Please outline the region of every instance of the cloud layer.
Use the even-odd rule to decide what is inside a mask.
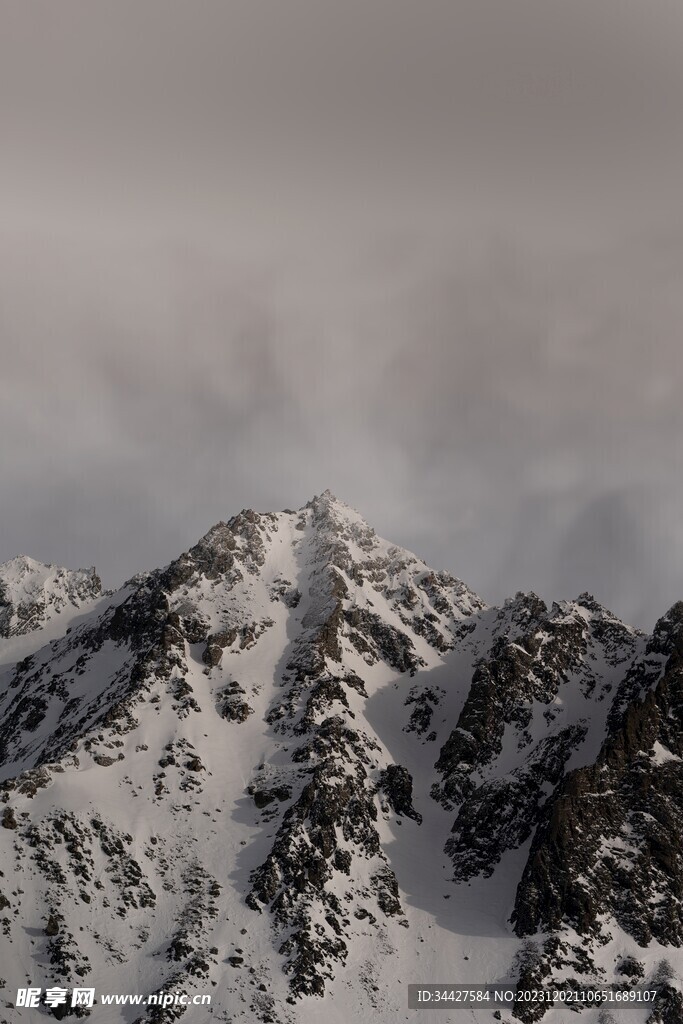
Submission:
[[[98,565],[108,584],[172,558],[215,521],[249,505],[263,509],[297,506],[327,486],[359,508],[379,531],[460,575],[490,601],[532,587],[551,600],[590,590],[624,616],[647,626],[683,593],[680,518],[683,228],[679,200],[682,13],[678,5],[522,3],[330,4],[294,0],[289,4],[118,4],[8,5],[8,28],[0,42],[0,110],[9,156],[0,170],[0,415],[3,504],[0,560],[24,551],[45,560]]]

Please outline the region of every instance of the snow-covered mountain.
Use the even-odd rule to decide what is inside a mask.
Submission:
[[[520,593],[499,608],[488,607],[465,584],[378,537],[358,514],[326,491],[299,510],[260,514],[248,510],[213,527],[194,547],[163,569],[136,577],[116,593],[102,594],[94,571],[71,573],[20,558],[0,567],[0,925],[0,1021],[28,1020],[35,1010],[12,1006],[19,985],[89,984],[106,993],[209,992],[213,1005],[184,1010],[187,1021],[388,1022],[425,1016],[407,1008],[407,983],[635,982],[667,980],[656,1008],[621,1010],[629,1021],[683,1021],[678,975],[683,973],[683,605],[675,605],[648,637],[622,623],[588,595],[547,607],[536,595]],[[174,1019],[184,1008],[95,1007],[97,1022]],[[536,1019],[525,1009],[438,1012],[439,1021]],[[547,1009],[547,1024],[567,1021],[567,1010]],[[609,1021],[609,1013],[589,1007],[582,1019]]]

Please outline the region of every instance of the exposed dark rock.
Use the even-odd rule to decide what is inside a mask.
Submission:
[[[207,644],[202,656],[202,659],[207,666],[214,667],[220,663],[224,649],[232,645],[237,638],[238,632],[236,628],[231,629],[212,634],[207,640]]]
[[[395,916],[403,913],[399,897],[398,886],[395,875],[387,865],[377,871],[371,878],[371,884],[376,893],[379,907],[386,916]]]
[[[416,654],[413,642],[408,635],[392,626],[383,622],[380,616],[363,608],[356,607],[345,612],[344,617],[349,627],[349,638],[361,654],[371,649],[392,667],[401,672],[408,671],[412,674],[425,662]]]
[[[420,824],[423,816],[415,810],[412,803],[413,780],[410,774],[402,765],[390,764],[382,773],[380,779],[380,786],[395,813],[414,819]]]
[[[264,808],[275,801],[285,802],[291,799],[292,792],[290,787],[282,785],[268,789],[264,788],[257,788],[253,786],[248,786],[248,791],[252,797],[256,806],[260,809]]]
[[[571,671],[579,671],[587,650],[588,624],[579,614],[565,611],[555,604],[549,615],[544,603],[534,595],[519,594],[500,614],[506,613],[510,622],[507,631],[494,639],[488,656],[480,660],[475,669],[469,693],[455,728],[442,748],[435,766],[444,779],[433,791],[434,796],[448,806],[463,801],[475,788],[473,772],[494,760],[501,752],[504,733],[508,727],[516,728],[523,743],[532,717],[534,702],[550,705]],[[587,690],[592,690],[594,683],[590,675],[585,682]],[[622,634],[630,640],[629,631],[621,625]]]
[[[93,755],[93,759],[99,766],[110,766],[116,762],[118,759],[107,755],[96,753]]]
[[[243,697],[245,691],[239,684],[233,681],[218,692],[216,706],[219,715],[229,721],[240,723],[245,721],[253,712],[253,708]]]
[[[633,956],[624,956],[619,962],[617,966],[617,973],[633,979],[643,979],[645,971],[642,963]]]
[[[517,895],[513,917],[517,934],[532,934],[538,927],[557,928],[566,920],[581,934],[600,934],[599,916],[608,913],[643,946],[652,939],[677,945],[683,943],[683,848],[679,824],[683,810],[683,636],[683,605],[677,606],[660,622],[645,657],[646,663],[656,651],[667,650],[668,657],[658,683],[643,696],[634,696],[620,717],[612,719],[610,731],[594,764],[576,770],[567,776],[544,808]],[[634,665],[625,688],[628,692],[630,679],[643,680],[641,665]],[[653,757],[654,743],[658,743],[665,757]]]
[[[554,787],[562,777],[565,763],[584,738],[587,728],[579,726],[570,726],[558,734],[540,741],[527,758],[524,768],[516,769],[508,775],[484,782],[469,793],[461,804],[445,849],[453,861],[455,880],[466,880],[481,873],[486,877],[490,876],[506,850],[517,848],[528,838],[540,817],[545,785]]]
[[[3,828],[13,830],[17,828],[18,824],[16,820],[14,809],[8,806],[4,808],[1,824]]]
[[[413,731],[422,736],[430,727],[434,710],[439,704],[441,699],[444,695],[444,691],[437,688],[427,687],[420,689],[413,687],[405,701],[406,706],[413,705],[409,723],[405,728],[406,732]]]
[[[46,936],[52,937],[59,934],[59,922],[57,916],[51,913],[48,917],[44,931]]]

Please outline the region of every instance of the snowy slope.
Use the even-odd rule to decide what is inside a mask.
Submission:
[[[408,982],[494,983],[548,970],[546,977],[613,980],[629,955],[649,978],[665,957],[680,971],[675,931],[644,937],[610,900],[593,901],[594,918],[573,921],[553,877],[535,916],[523,913],[519,893],[538,885],[532,853],[543,858],[554,804],[567,799],[567,780],[593,770],[609,744],[618,745],[623,716],[658,686],[678,648],[642,637],[586,596],[548,608],[533,595],[518,595],[500,608],[489,608],[460,581],[378,537],[355,511],[326,492],[298,511],[258,514],[248,510],[214,527],[191,549],[165,568],[137,578],[118,593],[88,598],[61,632],[51,620],[45,645],[0,648],[0,899],[2,996],[11,1004],[18,984],[93,984],[99,992],[210,991],[214,1005],[187,1009],[184,1020],[302,1021],[493,1020],[491,1010],[430,1014],[406,1009]],[[673,741],[679,705],[669,701],[644,771],[678,779],[683,753]],[[151,1010],[97,1006],[96,1021],[156,1020]],[[634,808],[633,780],[618,777],[624,821]],[[0,1020],[28,1020],[33,1010],[0,1009]],[[584,874],[600,870],[602,848],[597,840]],[[548,1024],[566,1019],[566,1011],[549,1010]],[[558,935],[565,952],[547,944]],[[633,1024],[647,1015],[629,1010]]]

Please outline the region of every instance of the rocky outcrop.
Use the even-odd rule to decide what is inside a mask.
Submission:
[[[398,815],[411,818],[421,824],[422,816],[413,806],[413,780],[406,768],[400,765],[390,764],[382,772],[380,778],[380,787],[393,811]]]
[[[514,732],[516,745],[524,746],[533,742],[529,727],[538,704],[545,705],[552,721],[557,717],[551,706],[561,688],[572,676],[585,696],[603,697],[603,693],[595,692],[599,677],[586,657],[590,647],[599,647],[601,657],[610,658],[613,665],[619,664],[624,654],[633,656],[634,633],[597,606],[597,628],[581,614],[581,602],[570,607],[554,605],[550,612],[535,594],[518,594],[514,600],[506,604],[499,615],[501,626],[486,655],[476,665],[468,696],[455,728],[442,748],[435,766],[443,780],[434,787],[434,796],[447,806],[459,803],[477,787],[473,774],[493,762],[501,753],[506,732]],[[608,637],[605,619],[622,639],[615,662],[612,633]]]
[[[497,777],[484,782],[469,793],[461,804],[445,849],[453,861],[455,880],[465,881],[479,874],[489,877],[506,851],[517,848],[528,839],[542,815],[542,808],[549,788],[554,788],[562,778],[565,765],[571,755],[580,745],[586,734],[586,726],[573,725],[552,736],[541,740],[528,755],[523,765],[501,778]]]
[[[544,808],[517,893],[513,921],[518,935],[569,928],[600,943],[612,919],[643,948],[652,940],[675,946],[683,945],[683,848],[679,825],[683,811],[683,606],[678,604],[659,622],[643,658],[627,675],[619,694],[632,695],[619,714],[611,715],[609,731],[595,762],[567,774]],[[652,680],[652,664],[662,655],[658,680]],[[653,687],[642,693],[644,679]]]

